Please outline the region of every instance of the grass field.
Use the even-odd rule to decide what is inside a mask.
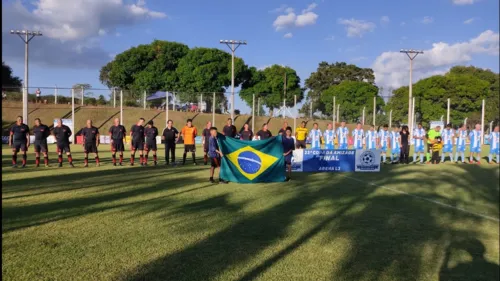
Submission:
[[[29,154],[29,167],[23,170],[10,168],[10,150],[3,145],[2,174],[2,280],[326,280],[498,280],[499,264],[499,166],[454,164],[428,165],[384,165],[380,173],[324,173],[298,174],[288,183],[242,185],[231,183],[227,185],[208,184],[208,167],[187,165],[183,167],[112,167],[107,145],[101,145],[102,167],[83,168],[83,155],[79,146],[73,146],[76,168],[69,168],[65,159],[63,168],[55,168],[56,154],[51,154],[52,168],[33,168],[34,156]]]

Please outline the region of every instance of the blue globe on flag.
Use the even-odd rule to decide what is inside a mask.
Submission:
[[[243,151],[238,155],[237,160],[240,167],[244,172],[250,174],[254,174],[258,172],[261,167],[261,160],[259,156],[255,153],[251,151]]]

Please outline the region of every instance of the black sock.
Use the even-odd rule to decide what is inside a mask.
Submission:
[[[183,163],[187,162],[186,161],[186,157],[187,155],[185,152],[183,155]]]
[[[193,151],[192,156],[193,163],[196,163],[195,153]]]

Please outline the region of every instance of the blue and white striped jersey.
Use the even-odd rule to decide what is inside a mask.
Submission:
[[[338,145],[339,144],[347,144],[348,142],[348,135],[349,131],[347,127],[339,127],[337,130]]]
[[[414,137],[425,137],[426,133],[425,129],[424,128],[418,129],[418,128],[414,130]],[[424,139],[414,139],[415,146],[419,147],[424,146]]]
[[[333,148],[334,143],[334,139],[335,135],[333,128],[332,130],[328,130],[328,129],[324,131],[325,146],[328,148]]]
[[[481,143],[481,131],[474,130],[472,131],[471,131],[469,135],[470,139],[470,144],[472,148],[480,147]]]
[[[311,139],[311,147],[313,148],[317,148],[317,149],[321,148],[321,140],[322,134],[320,130],[318,129],[312,129],[309,134],[309,138]]]
[[[458,130],[457,133],[457,146],[465,146],[466,144],[467,135],[467,131],[465,130]]]
[[[387,140],[390,136],[390,132],[389,131],[381,130],[379,133],[380,142],[380,146],[383,147],[387,147],[388,143]]]
[[[376,149],[376,141],[378,137],[378,134],[373,130],[369,130],[366,134],[366,143],[367,149]]]
[[[490,145],[490,149],[492,150],[499,149],[500,143],[500,132],[494,132],[490,133],[490,140],[489,138]]]
[[[441,135],[443,141],[443,145],[453,145],[453,138],[455,134],[455,131],[452,129],[444,129]]]
[[[392,131],[391,134],[391,147],[393,148],[397,148],[395,147],[399,148],[399,141],[401,136],[399,131],[397,132]]]
[[[363,143],[364,131],[363,129],[354,129],[352,133],[354,145],[354,148],[358,148],[359,149],[363,147]]]

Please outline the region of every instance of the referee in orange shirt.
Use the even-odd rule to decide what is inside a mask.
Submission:
[[[187,153],[190,152],[192,153],[193,164],[197,166],[195,155],[196,148],[195,145],[195,139],[197,135],[197,129],[193,126],[192,125],[192,120],[188,118],[186,126],[181,130],[181,132],[180,136],[182,136],[184,143],[185,150],[184,151],[183,156],[183,160],[182,164],[185,165]]]

